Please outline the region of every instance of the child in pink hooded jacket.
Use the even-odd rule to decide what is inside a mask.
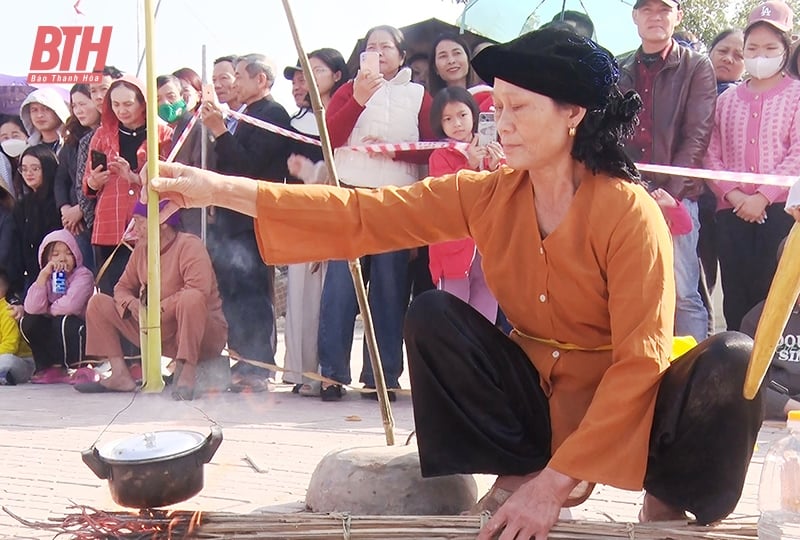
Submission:
[[[41,269],[35,281],[28,290],[24,303],[25,314],[19,324],[24,338],[29,344],[33,353],[36,370],[31,382],[45,383],[65,381],[66,369],[76,366],[82,357],[85,343],[84,317],[87,304],[94,290],[94,277],[91,271],[84,267],[81,252],[73,235],[68,230],[60,229],[46,235],[39,248],[38,255]],[[62,283],[63,292],[57,292],[54,274],[59,271],[65,273],[65,287]]]

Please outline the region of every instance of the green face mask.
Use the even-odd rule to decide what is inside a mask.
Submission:
[[[168,123],[173,123],[183,115],[186,111],[186,104],[181,98],[179,100],[173,103],[164,103],[158,106],[158,116]]]

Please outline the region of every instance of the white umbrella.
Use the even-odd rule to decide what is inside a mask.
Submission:
[[[464,9],[458,23],[463,28],[501,42],[506,42],[525,32],[535,29],[567,10],[572,10],[587,14],[595,25],[596,41],[618,55],[639,46],[639,38],[631,18],[633,0],[466,0]]]

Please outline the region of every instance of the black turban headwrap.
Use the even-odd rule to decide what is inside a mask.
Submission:
[[[609,51],[590,40],[564,29],[544,28],[523,35],[507,43],[488,47],[479,53],[472,61],[475,71],[488,85],[493,85],[495,77],[525,89],[550,97],[557,101],[578,105],[591,110],[605,109],[613,92],[618,94],[619,69],[616,59]]]

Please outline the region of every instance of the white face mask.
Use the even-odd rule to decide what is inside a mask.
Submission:
[[[26,141],[17,139],[9,139],[0,143],[0,145],[4,153],[10,157],[15,158],[19,156],[28,146]]]
[[[757,79],[767,79],[775,75],[780,71],[783,64],[784,57],[783,53],[779,56],[775,57],[766,57],[760,56],[753,58],[745,58],[744,63],[746,71],[753,77]]]

